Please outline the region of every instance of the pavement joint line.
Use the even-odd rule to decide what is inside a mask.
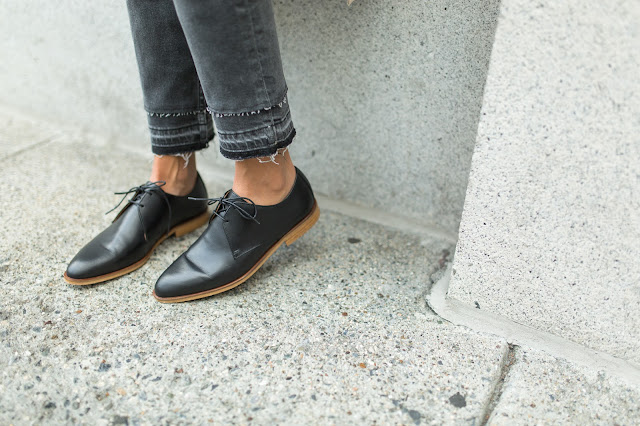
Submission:
[[[408,217],[388,213],[376,208],[362,206],[352,203],[334,199],[323,195],[316,196],[320,206],[332,211],[351,217],[391,228],[411,234],[416,234],[425,237],[430,237],[442,240],[452,244],[457,243],[457,237],[443,230],[436,226],[420,223]]]
[[[487,404],[482,414],[480,425],[485,426],[488,422],[495,408],[499,402],[503,392],[504,383],[506,382],[512,367],[516,362],[515,351],[517,346],[512,344],[508,344],[508,348],[505,352],[501,361],[501,371],[499,376],[492,385],[492,390]]]
[[[408,217],[387,213],[378,208],[367,207],[352,203],[331,198],[320,194],[315,194],[320,207],[346,216],[362,220],[380,225],[407,233],[424,237],[429,237],[444,241],[454,245],[457,241],[457,236],[443,230],[437,226],[421,223]],[[207,177],[229,186],[233,183],[233,170],[229,168],[208,165],[205,166]]]
[[[2,157],[0,157],[0,161],[4,161],[18,156],[23,153],[35,148],[46,145],[51,142],[55,140],[55,136],[49,136],[37,142],[28,145],[6,155]]]
[[[538,330],[527,325],[521,324],[503,316],[475,308],[447,296],[451,275],[452,268],[450,264],[443,277],[434,284],[427,298],[427,303],[439,316],[455,325],[465,326],[477,332],[493,334],[505,338],[509,344],[528,347],[545,352],[555,357],[563,358],[569,361],[587,368],[593,371],[602,371],[621,380],[631,386],[640,387],[640,367],[631,362],[615,357],[607,353],[595,350],[547,332]]]

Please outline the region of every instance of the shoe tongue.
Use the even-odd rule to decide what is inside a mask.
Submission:
[[[253,214],[256,208],[255,204],[248,202],[244,200],[236,200],[237,206],[245,210],[249,214]],[[234,192],[231,188],[224,197],[226,199],[239,198],[243,198],[243,197]],[[226,211],[225,212],[231,208],[230,206],[222,207],[222,211]]]
[[[216,207],[216,212],[221,213],[225,213],[229,208],[229,206],[221,203],[219,203]],[[238,197],[240,197],[231,189],[229,189],[222,198],[227,199]]]

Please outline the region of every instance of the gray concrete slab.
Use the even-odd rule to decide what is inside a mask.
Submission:
[[[640,38],[637,28],[640,12],[636,2],[618,0],[614,4],[588,4],[577,1],[558,3],[543,1],[535,4],[521,0],[504,0],[502,6],[485,94],[484,103],[453,271],[449,296],[465,303],[630,361],[640,364],[640,161],[640,97],[633,95],[639,92]]]
[[[500,398],[487,424],[494,425],[535,424],[637,424],[640,420],[640,389],[626,386],[615,379],[597,371],[579,368],[562,360],[539,352],[516,348],[514,362],[506,377],[501,390]]]
[[[379,207],[439,226],[456,235],[461,213],[482,99],[482,95],[497,16],[498,1],[463,1],[453,4],[448,0],[390,2],[386,0],[370,0],[353,3],[348,9],[341,0],[315,3],[275,1],[281,39],[283,60],[291,94],[292,113],[299,132],[295,153],[321,192],[335,199],[344,199],[375,208]]]
[[[76,287],[65,284],[60,276],[77,249],[113,218],[104,214],[119,198],[109,193],[146,180],[149,159],[68,136],[0,162],[0,254],[0,280],[4,295],[0,300],[0,365],[0,423],[162,423],[166,422],[263,423],[380,423],[429,424],[474,422],[480,420],[499,374],[508,345],[502,339],[470,332],[442,322],[423,303],[430,275],[439,268],[451,243],[411,236],[341,215],[324,212],[317,226],[293,246],[281,249],[248,283],[217,297],[186,304],[161,305],[150,295],[155,278],[195,239],[195,235],[166,241],[145,266],[126,277],[96,286]],[[225,190],[206,178],[212,195]]]
[[[293,116],[299,134],[292,150],[320,193],[373,208],[381,207],[456,235],[461,214],[499,1],[463,1],[452,4],[450,0],[391,2],[387,0],[366,0],[347,6],[344,0],[321,2],[294,2],[277,0],[274,4]],[[146,121],[125,4],[106,1],[83,2],[64,0],[55,4],[42,0],[0,0],[0,26],[6,36],[0,37],[0,102],[58,123],[74,125],[105,136],[115,143],[148,150]],[[224,163],[213,146],[204,161],[214,164]]]

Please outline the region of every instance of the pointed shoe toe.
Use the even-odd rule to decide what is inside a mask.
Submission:
[[[111,224],[81,249],[69,264],[63,278],[69,283],[76,285],[88,285],[103,282],[129,273],[145,264],[157,246],[170,236],[181,236],[195,230],[206,223],[209,217],[206,201],[195,201],[188,198],[206,198],[208,194],[199,174],[194,189],[186,196],[175,196],[164,192],[159,184],[150,182],[118,194],[123,195],[122,203],[128,194],[134,194]]]
[[[67,281],[81,282],[84,280],[91,280],[109,273],[112,269],[111,265],[117,262],[116,256],[107,249],[99,244],[100,239],[96,238],[79,251],[69,264],[65,272],[64,276]]]
[[[194,244],[174,262],[160,278],[155,286],[154,295],[157,300],[164,303],[182,302],[203,298],[229,290],[241,284],[250,278],[283,243],[289,245],[308,231],[318,220],[319,210],[309,182],[300,171],[296,168],[296,180],[288,196],[278,204],[266,206],[255,205],[250,199],[236,195],[233,191],[229,190],[223,197],[210,199],[210,204],[217,204],[207,228]]]
[[[157,281],[154,288],[153,294],[156,299],[162,302],[168,302],[181,297],[185,292],[192,293],[197,293],[199,288],[205,283],[211,280],[209,276],[198,270],[182,255],[163,273]]]

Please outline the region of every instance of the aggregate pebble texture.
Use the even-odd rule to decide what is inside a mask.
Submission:
[[[604,3],[565,2],[505,0],[502,4],[485,94],[484,103],[454,264],[449,296],[464,302],[607,353],[640,364],[640,149],[640,81],[637,77],[640,66],[639,3],[621,0]]]
[[[514,356],[513,364],[506,377],[498,403],[494,409],[488,423],[493,425],[534,424],[592,424],[611,425],[638,424],[640,420],[640,389],[628,387],[615,378],[604,375],[600,372],[577,367],[567,362],[542,353],[516,348]]]
[[[4,293],[0,301],[0,424],[84,423],[89,424],[229,423],[424,424],[479,422],[499,375],[508,346],[503,340],[454,327],[429,312],[423,300],[433,272],[442,267],[452,247],[438,240],[428,241],[334,213],[324,212],[319,223],[293,246],[281,248],[250,281],[225,294],[191,303],[164,305],[156,302],[150,293],[156,277],[196,238],[196,234],[164,242],[146,265],[128,276],[99,285],[80,287],[65,284],[61,273],[80,246],[110,222],[114,214],[103,215],[119,198],[109,193],[146,181],[149,160],[81,135],[61,134],[51,140],[18,153],[0,162],[0,233],[0,284]],[[226,189],[207,181],[212,197]],[[23,132],[16,131],[16,144]]]

